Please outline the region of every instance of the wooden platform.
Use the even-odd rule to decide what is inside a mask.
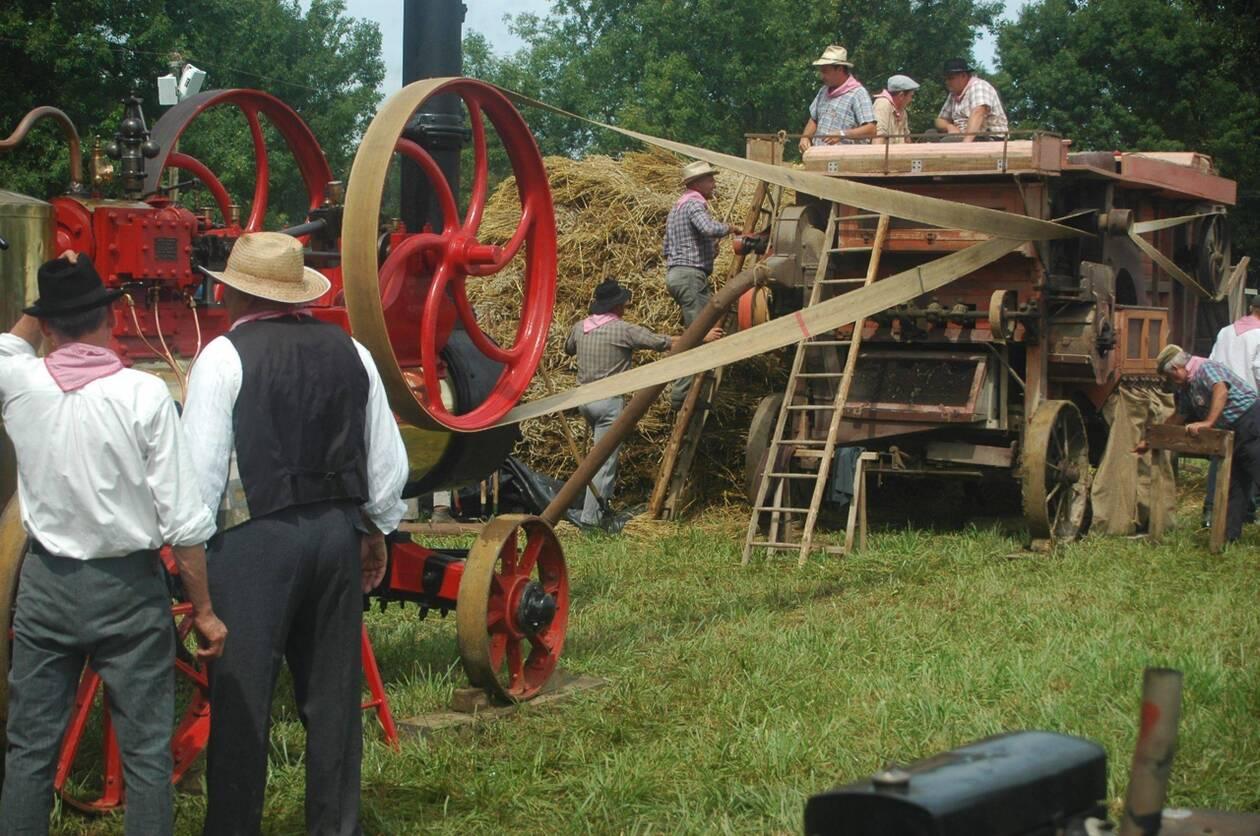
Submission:
[[[572,674],[562,670],[557,670],[540,694],[525,704],[501,705],[487,704],[473,705],[459,698],[466,695],[458,694],[454,703],[463,703],[461,711],[452,710],[435,712],[396,721],[401,736],[425,737],[442,732],[471,727],[505,717],[517,712],[525,705],[532,707],[542,707],[563,701],[578,693],[603,687],[608,684],[607,680],[597,677]]]
[[[1023,172],[1058,173],[1067,163],[1067,144],[1060,138],[1049,136],[1038,136],[1031,139],[1002,142],[919,142],[888,145],[823,145],[810,148],[803,153],[804,169],[828,174],[860,176],[920,176],[939,173],[982,174]]]

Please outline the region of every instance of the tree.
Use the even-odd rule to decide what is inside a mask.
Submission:
[[[998,39],[999,82],[1014,126],[1054,130],[1072,139],[1076,150],[1095,149],[1196,150],[1213,156],[1222,174],[1237,180],[1241,194],[1254,196],[1260,181],[1260,150],[1253,141],[1255,126],[1260,123],[1260,94],[1252,78],[1256,42],[1251,40],[1200,14],[1192,0],[1042,0],[1024,7],[1017,21],[1001,26]],[[1260,216],[1247,201],[1233,213],[1235,252],[1248,249],[1260,240]]]
[[[482,53],[466,63],[467,71],[591,118],[728,152],[743,153],[745,132],[800,131],[819,80],[811,63],[830,41],[845,44],[856,64],[855,72],[876,93],[888,75],[908,72],[924,85],[911,117],[917,130],[928,127],[945,92],[939,79],[942,60],[953,55],[969,56],[975,29],[992,26],[1002,3],[983,0],[873,0],[808,4],[787,0],[742,0],[738,3],[696,0],[557,0],[549,16],[519,15],[513,21],[513,30],[527,45],[513,56],[496,57]],[[556,116],[529,114],[547,154],[618,150],[629,141]]]
[[[24,113],[41,103],[61,107],[75,121],[88,148],[93,135],[111,138],[121,112],[120,99],[133,91],[143,97],[150,128],[163,109],[157,106],[155,78],[170,71],[168,64],[174,52],[209,72],[209,87],[257,87],[285,101],[306,120],[321,143],[335,176],[346,176],[359,138],[374,113],[384,75],[378,26],[346,16],[344,0],[313,0],[304,14],[297,0],[266,0],[244,3],[233,0],[80,0],[74,4],[29,0],[11,0],[0,11],[0,40],[7,97],[0,104],[0,131],[6,134]],[[252,150],[244,120],[226,110],[201,117],[185,136],[180,147],[199,156],[221,176],[230,193],[247,204],[253,188]],[[53,128],[38,128],[27,145],[0,161],[0,185],[39,197],[63,192],[68,179],[65,149]],[[292,159],[282,151],[271,156],[271,226],[302,220],[305,207],[304,193]],[[196,195],[189,195],[189,205],[210,203]],[[269,147],[283,149],[276,136],[270,135]]]

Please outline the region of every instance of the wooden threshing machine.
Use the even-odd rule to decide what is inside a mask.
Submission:
[[[477,481],[497,469],[518,436],[515,426],[493,427],[524,393],[542,355],[554,300],[556,241],[548,179],[534,139],[516,109],[497,89],[469,79],[447,78],[412,83],[388,99],[365,134],[346,187],[335,178],[316,139],[301,118],[278,98],[256,90],[213,90],[191,96],[170,109],[148,131],[138,98],[129,99],[114,140],[94,151],[85,173],[77,131],[63,112],[47,106],[28,113],[0,150],[14,149],[37,121],[50,118],[63,129],[70,160],[71,183],[48,201],[0,190],[0,282],[4,303],[0,315],[7,328],[34,297],[37,265],[69,248],[90,257],[107,285],[127,291],[113,310],[114,347],[125,362],[163,374],[176,393],[200,346],[229,327],[212,283],[198,267],[221,270],[236,239],[266,226],[273,154],[291,154],[304,185],[308,212],[305,222],[286,230],[307,244],[307,262],[329,277],[333,288],[310,308],[313,315],[348,329],[372,351],[400,425],[412,467],[405,497]],[[387,577],[372,597],[456,614],[459,654],[471,681],[502,700],[529,700],[547,682],[563,649],[568,614],[568,582],[562,550],[549,525],[535,516],[497,517],[486,525],[470,550],[428,549],[401,535],[390,543]],[[56,777],[56,786],[75,806],[102,811],[123,804],[122,771],[107,715],[104,720],[104,774],[88,799],[69,793],[74,762],[97,699],[100,682],[89,666],[83,675]],[[232,195],[212,168],[188,150],[205,113],[236,111],[251,136],[255,176],[251,195]],[[511,346],[501,346],[482,333],[464,291],[465,283],[496,273],[515,261],[524,265],[519,329]],[[506,246],[479,243],[476,236],[488,195],[487,134],[496,131],[517,181],[523,219]],[[175,662],[186,700],[173,740],[177,781],[205,747],[210,722],[206,672],[185,646]],[[14,492],[12,448],[3,463],[5,513],[0,528],[0,624],[8,631],[25,542]],[[394,221],[380,214],[388,171],[400,159],[412,162],[436,209],[436,217]],[[439,158],[455,155],[467,139],[474,157],[470,194],[463,214]],[[363,637],[365,679],[387,740],[397,736],[366,630]],[[0,736],[4,727],[9,643],[0,639]],[[189,643],[189,608],[175,595],[173,612],[179,635]],[[445,119],[421,118],[440,95]]]
[[[865,448],[864,470],[906,476],[1017,482],[1032,539],[1044,542],[1073,540],[1089,522],[1090,464],[1098,462],[1108,440],[1102,405],[1118,386],[1155,382],[1154,357],[1171,340],[1205,356],[1218,329],[1241,313],[1245,264],[1232,265],[1225,211],[1235,200],[1235,183],[1216,174],[1208,158],[1192,153],[1070,153],[1068,141],[1043,132],[994,142],[814,146],[803,155],[805,171],[895,190],[912,202],[926,196],[1060,223],[1081,230],[1081,236],[1029,243],[943,287],[864,318],[861,324],[807,339],[797,349],[786,394],[764,398],[749,429],[746,481],[753,509],[744,558],[757,549],[809,552],[816,517],[826,496],[837,452],[850,445]],[[927,224],[798,195],[796,204],[772,208],[761,237],[744,243],[790,261],[793,269],[777,269],[767,289],[751,291],[741,305],[741,326],[798,312],[989,239],[991,235]],[[782,165],[782,137],[750,136],[748,158]]]

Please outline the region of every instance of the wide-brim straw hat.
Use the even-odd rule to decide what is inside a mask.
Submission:
[[[839,65],[852,68],[854,65],[848,58],[846,48],[840,45],[833,44],[826,47],[821,57],[813,62],[813,66]]]
[[[329,291],[332,283],[320,272],[304,265],[303,246],[297,239],[287,234],[275,232],[259,232],[243,235],[233,246],[224,271],[216,272],[203,268],[204,272],[226,285],[249,295],[278,302],[299,303],[313,301]]]
[[[694,161],[683,166],[681,173],[681,182],[686,185],[702,177],[709,175],[715,175],[719,172],[715,168],[705,161]]]

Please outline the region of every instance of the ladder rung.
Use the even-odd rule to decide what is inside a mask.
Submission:
[[[829,248],[824,252],[831,253],[846,253],[869,252],[873,250],[873,246],[859,246],[857,247],[841,247]]]
[[[779,472],[769,472],[764,474],[769,477],[776,478],[806,479],[817,480],[817,474],[810,473],[810,474]]]
[[[825,378],[841,378],[845,376],[845,372],[816,372],[812,373],[804,372],[798,372],[795,378],[808,378],[812,379]]]
[[[825,446],[827,442],[825,440],[809,439],[781,439],[775,443],[780,446],[787,446],[810,447]]]
[[[801,344],[807,347],[820,347],[843,346],[850,346],[853,340],[826,340],[806,339]]]
[[[793,411],[834,411],[835,405],[814,404],[789,404],[786,408]]]
[[[867,214],[844,215],[837,216],[837,222],[840,223],[858,220],[873,219],[878,219],[881,215],[878,213],[865,213]]]
[[[841,279],[827,279],[819,280],[818,283],[823,284],[835,285],[838,284],[866,284],[865,276],[861,278]]]
[[[779,550],[792,550],[799,551],[802,545],[798,543],[786,543],[774,541],[752,541],[749,545],[754,548],[758,547]]]
[[[802,508],[782,506],[758,506],[754,509],[760,512],[781,512],[807,514],[810,510],[807,508]]]
[[[820,459],[825,457],[825,450],[811,449],[798,449],[793,451],[793,455],[803,458],[811,458]]]

